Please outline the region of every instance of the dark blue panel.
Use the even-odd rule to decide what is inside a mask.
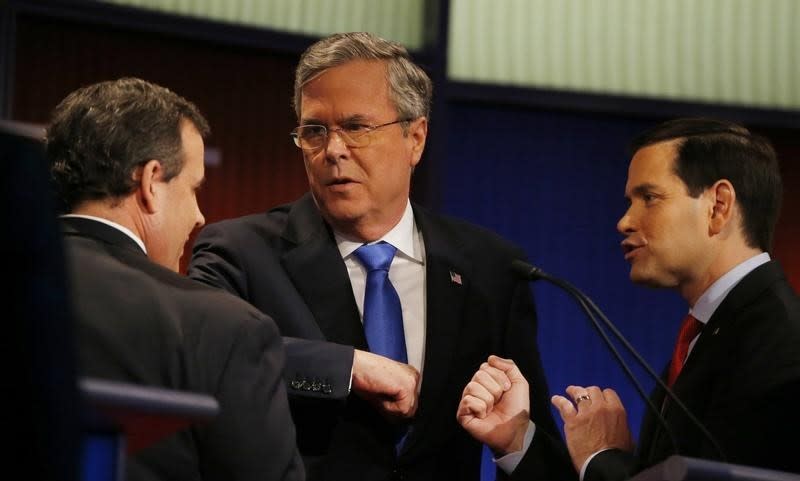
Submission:
[[[123,455],[122,438],[120,434],[112,432],[93,432],[87,434],[84,440],[81,467],[81,481],[113,481],[121,479],[121,470],[120,461]]]
[[[632,284],[628,277],[629,269],[620,250],[621,237],[614,225],[625,210],[624,189],[629,159],[628,142],[653,122],[578,113],[548,112],[479,105],[453,104],[448,112],[448,154],[437,168],[442,174],[440,211],[481,224],[522,245],[532,262],[552,274],[569,280],[591,297],[659,372],[669,357],[678,326],[687,308],[675,292],[649,290]],[[568,384],[597,385],[617,390],[626,406],[633,431],[637,436],[644,405],[575,303],[552,285],[535,285],[539,316],[539,343],[551,393],[561,393]],[[654,383],[646,379],[643,371],[635,370],[649,392]]]

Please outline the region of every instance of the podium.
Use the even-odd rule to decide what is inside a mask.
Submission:
[[[79,384],[85,407],[83,423],[84,429],[84,447],[82,457],[82,481],[120,481],[124,479],[126,457],[190,425],[209,421],[219,412],[219,405],[212,396],[97,379],[83,378]]]
[[[800,475],[786,472],[707,460],[680,456],[672,456],[663,462],[651,467],[632,477],[630,481],[800,481]]]

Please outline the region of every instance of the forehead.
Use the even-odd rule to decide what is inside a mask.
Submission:
[[[198,181],[204,177],[204,143],[202,138],[195,126],[191,122],[184,120],[181,124],[181,130],[182,150],[184,158],[184,163],[180,174],[184,174],[194,181]]]
[[[670,140],[649,145],[638,150],[634,155],[631,161],[628,172],[628,180],[626,188],[628,192],[640,185],[647,184],[667,187],[675,183],[684,184],[674,171],[675,160],[678,150],[679,140]]]
[[[354,116],[381,119],[395,110],[389,99],[389,88],[387,76],[387,62],[380,60],[355,60],[326,70],[305,85],[301,92],[301,120],[328,120],[332,117],[339,119]]]

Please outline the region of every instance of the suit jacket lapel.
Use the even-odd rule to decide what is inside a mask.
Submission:
[[[724,369],[724,363],[718,362],[725,354],[720,350],[723,343],[722,339],[736,330],[736,318],[738,313],[776,280],[782,276],[780,269],[775,261],[771,261],[760,266],[744,277],[728,294],[712,315],[695,344],[673,388],[679,398],[686,403],[692,396],[703,392],[702,386],[714,375],[716,370]]]
[[[724,364],[719,363],[719,358],[726,354],[721,349],[722,338],[732,329],[736,329],[735,318],[738,312],[783,275],[776,261],[770,261],[756,268],[742,279],[728,294],[709,320],[691,352],[673,387],[675,394],[691,410],[693,415],[703,417],[696,410],[703,407],[701,404],[704,397],[704,386],[714,377],[717,370],[724,369]],[[654,416],[648,413],[644,418],[640,440],[641,452],[647,460],[659,456],[665,448],[658,449],[668,439]],[[679,416],[686,423],[685,417],[674,403],[667,399],[662,413],[673,430]],[[651,397],[658,408],[665,402],[666,393],[658,386]],[[692,431],[691,436],[703,436],[698,431]]]
[[[413,454],[414,447],[424,438],[425,422],[428,411],[439,402],[442,391],[446,385],[453,361],[453,357],[457,350],[458,335],[463,316],[464,302],[470,286],[471,264],[461,252],[459,240],[447,234],[430,214],[418,206],[414,205],[415,220],[424,240],[426,257],[426,335],[425,356],[419,408],[413,431],[407,439],[404,449],[406,453]]]
[[[292,207],[285,231],[282,236],[291,246],[283,255],[282,260],[283,265],[302,297],[306,302],[326,340],[342,344],[352,345],[359,349],[366,349],[366,343],[360,318],[345,265],[331,233],[320,216],[312,197],[307,194]]]

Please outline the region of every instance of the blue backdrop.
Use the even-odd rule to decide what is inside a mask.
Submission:
[[[448,114],[446,159],[425,159],[438,163],[440,211],[487,227],[524,247],[530,261],[553,275],[567,279],[591,297],[659,373],[669,357],[679,323],[688,308],[675,292],[650,290],[632,284],[628,279],[629,267],[623,258],[616,223],[625,210],[624,189],[629,159],[628,144],[635,135],[655,123],[649,120],[459,103],[450,104]],[[537,284],[533,287],[539,316],[539,345],[551,393],[561,393],[568,384],[595,385],[616,389],[625,404],[635,438],[638,434],[644,404],[573,300],[550,284]],[[634,371],[649,391],[654,385],[639,368]],[[490,465],[483,479],[492,479]]]

